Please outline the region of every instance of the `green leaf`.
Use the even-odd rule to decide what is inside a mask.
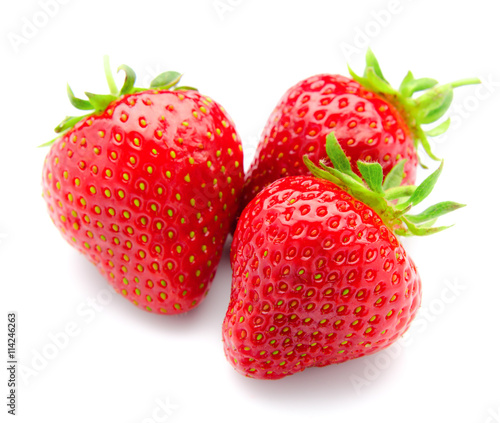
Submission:
[[[376,89],[369,80],[365,77],[360,76],[355,73],[349,65],[347,65],[349,73],[351,76],[353,80],[354,80],[367,89],[372,91],[376,91]]]
[[[87,97],[89,98],[89,102],[91,103],[94,108],[96,113],[102,113],[108,107],[111,102],[117,99],[118,98],[114,95],[108,94],[103,95],[90,93],[86,92]]]
[[[444,161],[441,161],[441,163],[437,170],[427,177],[415,190],[409,199],[405,202],[396,206],[396,208],[400,210],[407,207],[409,205],[414,206],[418,204],[424,200],[432,191],[443,169]]]
[[[420,155],[417,153],[418,162],[421,167],[426,170],[430,169],[429,168],[421,159]],[[425,139],[427,143],[429,148],[430,148],[430,145],[428,143],[426,137]]]
[[[385,215],[389,207],[386,201],[380,193],[374,192],[367,188],[361,180],[358,181],[351,176],[336,169],[329,168],[328,173],[334,176],[333,182],[358,200],[361,201],[377,210],[378,214]]]
[[[375,74],[383,81],[388,84],[388,83],[384,76],[382,72],[378,61],[375,56],[373,52],[370,48],[367,49],[366,58],[366,62],[365,77],[368,77],[367,72],[369,68],[372,68]]]
[[[375,192],[379,193],[383,193],[382,185],[383,177],[383,171],[382,166],[378,163],[371,163],[359,161],[357,163],[360,172],[364,180],[370,189]]]
[[[154,78],[150,85],[151,88],[160,89],[167,89],[177,84],[180,80],[182,75],[180,73],[172,71],[168,71],[161,74]]]
[[[367,68],[366,73],[366,77],[370,84],[373,90],[378,93],[382,93],[392,95],[396,95],[399,93],[395,89],[390,86],[386,81],[378,76],[373,68]]]
[[[422,223],[417,226],[420,228],[428,228],[433,227],[436,222],[439,219],[435,218]]]
[[[408,71],[408,72],[402,81],[400,85],[399,90],[402,96],[407,97],[411,97],[410,90],[410,85],[414,79],[413,75],[411,71]]]
[[[392,188],[399,187],[403,181],[404,175],[404,167],[407,159],[403,159],[398,162],[389,172],[386,176],[383,183],[383,190],[385,191]]]
[[[304,154],[303,159],[306,166],[315,177],[327,180],[336,185],[357,200],[363,202],[374,210],[391,230],[398,235],[409,236],[415,235],[422,236],[439,232],[449,227],[432,227],[438,217],[457,209],[463,205],[451,202],[442,202],[430,207],[423,212],[415,215],[407,215],[411,208],[421,202],[430,194],[440,175],[443,167],[443,163],[417,187],[397,185],[402,182],[402,176],[405,162],[401,160],[389,174],[383,182],[383,169],[379,163],[370,163],[358,161],[358,167],[363,179],[353,172],[349,162],[332,131],[327,137],[327,151],[331,161],[335,167],[330,167],[320,160],[319,165],[315,164]],[[384,185],[388,189],[383,191]]]
[[[453,225],[448,226],[434,227],[429,227],[424,225],[420,226],[415,225],[412,223],[404,216],[402,219],[408,227],[408,231],[405,236],[413,235],[420,236],[426,236],[434,234],[440,232],[453,226]]]
[[[349,175],[353,178],[359,182],[361,182],[361,178],[352,171],[351,164],[342,148],[338,142],[333,131],[326,136],[326,150],[327,154],[335,168],[341,172]]]
[[[304,163],[308,169],[313,175],[314,176],[321,179],[325,179],[337,184],[338,181],[333,175],[330,171],[330,169],[326,170],[320,168],[310,160],[307,156],[308,155],[304,155],[303,158]]]
[[[111,102],[117,100],[120,96],[149,90],[151,88],[144,88],[134,87],[136,79],[136,74],[131,68],[126,65],[121,65],[117,71],[123,70],[125,73],[125,79],[122,87],[119,92],[111,71],[109,56],[103,56],[104,70],[109,89],[112,94],[99,95],[86,92],[88,100],[81,99],[76,97],[68,84],[67,87],[67,93],[71,104],[76,108],[80,110],[93,110],[92,115],[104,112]],[[167,89],[176,85],[179,81],[181,74],[177,72],[165,72],[160,75],[152,82],[152,86],[157,89]],[[70,129],[81,120],[90,115],[83,116],[70,116],[64,119],[55,129],[56,133],[60,134]],[[184,87],[178,87],[178,89],[191,90],[197,90],[194,88],[186,86]],[[46,146],[52,144],[58,137],[44,144],[41,146]]]
[[[421,125],[433,123],[445,115],[453,100],[453,88],[480,83],[479,78],[468,78],[440,86],[434,78],[415,78],[411,71],[407,73],[397,90],[391,87],[381,71],[379,63],[372,51],[368,49],[366,55],[366,67],[362,76],[358,75],[348,66],[349,72],[352,78],[366,89],[379,95],[398,110],[408,125],[417,149],[421,143],[428,156],[435,160],[439,160],[432,152],[426,136],[434,136],[447,130],[446,123],[428,131],[427,135],[421,127]],[[414,100],[413,95],[418,92],[424,92]]]
[[[451,123],[451,118],[448,118],[448,119],[444,121],[440,124],[434,128],[424,132],[428,136],[429,136],[433,137],[441,135],[447,131],[448,130]]]
[[[352,78],[353,79],[363,85],[365,85],[360,82],[364,79],[366,79],[356,74],[352,68],[347,64],[348,71]]]
[[[57,133],[61,133],[68,129],[72,127],[86,116],[68,116],[53,130]]]
[[[435,122],[444,115],[451,105],[453,98],[453,91],[450,86],[438,87],[434,93],[432,90],[423,95],[416,100],[419,110],[417,119],[420,124],[426,124]]]
[[[422,212],[416,215],[406,215],[406,217],[411,223],[418,224],[426,222],[431,221],[437,218],[460,208],[464,207],[466,205],[453,202],[449,201],[445,201],[431,206]]]
[[[450,106],[453,99],[453,89],[463,86],[477,84],[481,82],[478,78],[469,78],[438,86],[434,86],[414,101],[415,111],[415,117],[419,124],[426,124],[435,122],[446,113]],[[425,85],[425,81],[435,81],[429,78],[423,78],[424,83]]]
[[[422,146],[427,155],[432,159],[437,161],[441,160],[439,158],[435,156],[433,152],[430,144],[425,133],[419,125],[416,129],[416,133],[415,136],[418,140]],[[419,162],[421,166],[425,169],[429,168],[423,164],[419,156]]]
[[[410,81],[408,81],[404,87],[404,93],[402,92],[403,96],[410,97],[416,92],[423,91],[431,88],[437,85],[439,81],[429,78],[422,78],[418,79],[413,79]]]
[[[37,146],[37,148],[41,148],[50,146],[59,138],[60,138],[61,135],[58,135],[58,136],[51,140],[42,144]]]
[[[119,94],[120,96],[131,93],[133,92],[133,88],[136,80],[136,75],[135,73],[129,66],[125,65],[121,65],[118,69],[118,71],[123,70],[126,74],[124,83],[121,89]]]
[[[330,168],[322,163],[319,164],[324,168],[322,170],[314,164],[305,154],[303,160],[306,166],[311,172],[316,177],[330,181],[360,201],[362,201],[376,208],[380,214],[386,213],[388,206],[386,202],[380,194],[373,192],[366,188],[362,181],[358,181],[349,175],[342,172],[336,169]]]
[[[384,198],[388,201],[397,200],[411,197],[413,194],[417,187],[413,185],[408,185],[406,186],[399,186],[387,189],[384,194]]]
[[[198,91],[198,89],[190,86],[178,86],[174,88],[174,91],[182,91],[180,90],[187,91]]]
[[[80,110],[91,110],[94,108],[93,107],[89,101],[81,99],[75,97],[73,92],[68,83],[67,85],[67,94],[71,104],[76,108]]]

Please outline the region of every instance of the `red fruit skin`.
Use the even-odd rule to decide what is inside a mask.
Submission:
[[[245,208],[239,220],[231,248],[231,261],[233,277],[230,301],[223,325],[223,340],[226,357],[238,372],[246,376],[261,379],[278,379],[302,371],[307,367],[320,366],[343,362],[377,352],[391,345],[407,330],[421,303],[421,282],[413,262],[397,239],[371,208],[356,200],[332,183],[309,176],[281,178],[267,187]]]
[[[263,132],[252,165],[247,173],[242,203],[242,208],[263,188],[275,180],[286,176],[311,175],[303,161],[303,156],[307,155],[315,164],[321,160],[330,163],[325,150],[326,136],[333,130],[341,146],[354,165],[357,160],[380,162],[386,175],[400,159],[407,159],[403,184],[415,184],[418,159],[413,140],[409,128],[396,108],[377,95],[365,89],[357,82],[345,76],[322,74],[301,81],[286,92],[270,116]],[[353,170],[358,173],[357,166],[353,166]]]
[[[148,91],[126,96],[110,104],[104,113],[84,120],[53,144],[46,158],[43,171],[43,193],[51,218],[66,240],[96,265],[116,291],[142,309],[156,313],[175,314],[190,310],[203,300],[213,280],[230,224],[235,215],[244,180],[241,142],[232,122],[222,107],[209,98],[194,91]]]

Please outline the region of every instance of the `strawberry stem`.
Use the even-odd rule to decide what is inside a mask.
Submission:
[[[423,130],[422,125],[435,123],[448,111],[453,99],[453,88],[482,83],[478,78],[468,78],[441,85],[435,80],[430,78],[423,78],[415,79],[411,72],[407,73],[398,90],[394,89],[383,76],[379,63],[370,48],[366,55],[366,66],[363,76],[359,76],[348,66],[349,71],[353,79],[369,90],[379,95],[396,108],[405,120],[413,136],[415,149],[421,145],[428,156],[434,160],[440,161],[432,152],[430,144],[427,137],[433,137],[443,134],[451,125],[446,121],[427,131]],[[411,97],[417,92],[423,92],[423,94],[416,98]]]
[[[481,80],[478,78],[466,78],[468,79],[464,79],[450,83],[451,87],[453,88],[457,88],[463,86],[479,84],[481,84]]]
[[[363,202],[377,212],[386,225],[399,235],[408,236],[414,235],[423,236],[439,232],[449,227],[436,227],[432,226],[438,218],[465,205],[449,201],[436,204],[415,215],[409,215],[408,212],[415,206],[421,203],[432,191],[442,171],[443,163],[418,186],[409,186],[395,185],[402,182],[401,170],[404,165],[404,161],[400,161],[383,180],[383,173],[381,165],[377,163],[357,161],[357,165],[364,180],[358,177],[352,170],[347,158],[336,138],[333,131],[326,138],[326,151],[334,167],[332,168],[320,162],[318,167],[304,154],[304,162],[314,176],[331,181],[358,200]],[[395,200],[401,200],[394,204]]]
[[[79,122],[88,117],[94,115],[98,115],[104,112],[112,102],[117,100],[126,95],[151,90],[157,91],[173,89],[174,90],[197,90],[189,86],[177,87],[182,75],[180,73],[172,71],[164,72],[154,79],[149,88],[139,88],[134,86],[136,79],[136,74],[128,65],[121,65],[117,71],[125,71],[125,77],[124,84],[119,92],[111,71],[109,56],[105,55],[103,59],[105,76],[111,94],[96,94],[85,92],[89,100],[84,100],[76,97],[68,84],[67,87],[67,94],[71,104],[76,108],[80,110],[90,110],[90,113],[82,116],[68,116],[55,128],[55,132],[60,135],[38,147],[44,147],[52,145],[55,141],[75,127]]]

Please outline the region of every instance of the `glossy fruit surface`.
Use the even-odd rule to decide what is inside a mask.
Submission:
[[[359,174],[356,164],[358,160],[379,163],[385,176],[400,160],[406,160],[402,184],[411,185],[415,183],[419,160],[418,151],[421,147],[430,158],[438,160],[432,152],[428,138],[444,133],[450,125],[450,118],[429,129],[426,125],[436,123],[447,111],[452,101],[454,88],[466,85],[480,83],[478,79],[472,78],[441,85],[435,80],[430,78],[415,79],[409,71],[398,89],[393,88],[386,80],[373,53],[369,49],[366,58],[366,67],[363,76],[358,76],[349,67],[350,77],[327,74],[316,75],[299,82],[286,91],[269,118],[263,132],[253,161],[247,173],[241,210],[263,188],[281,177],[311,174],[303,162],[304,154],[314,163],[329,162],[325,149],[326,136],[333,131],[352,164],[353,171]],[[415,93],[422,93],[414,99]]]
[[[155,89],[124,95],[113,101],[100,113],[92,113],[54,142],[47,156],[43,171],[43,192],[51,218],[66,240],[97,266],[116,291],[141,308],[156,313],[172,314],[184,312],[198,305],[206,295],[214,277],[231,221],[234,217],[243,183],[242,152],[240,139],[231,120],[222,107],[209,98],[193,90],[172,91]]]
[[[338,363],[373,353],[390,345],[406,331],[419,307],[421,298],[421,284],[415,266],[397,239],[374,211],[330,182],[307,176],[279,179],[262,191],[243,212],[234,235],[231,254],[231,261],[234,274],[230,303],[223,325],[223,337],[226,355],[235,368],[244,375],[264,379],[277,379],[303,370],[308,367]]]
[[[380,162],[386,174],[400,159],[406,159],[404,182],[410,184],[415,182],[418,159],[413,139],[406,124],[395,107],[377,95],[364,88],[357,82],[349,78],[339,75],[322,74],[303,80],[287,91],[271,115],[264,130],[253,162],[247,174],[247,185],[245,189],[245,201],[250,199],[271,182],[285,176],[311,174],[301,159],[305,153],[314,163],[328,159],[325,149],[325,138],[333,129],[340,144],[353,164],[359,160]]]
[[[405,161],[399,161],[384,178],[382,166],[377,163],[357,161],[357,175],[333,132],[327,135],[325,149],[333,167],[321,163],[317,166],[306,155],[303,162],[314,176],[291,176],[279,179],[262,190],[244,209],[237,224],[231,249],[231,263],[233,274],[231,297],[222,330],[226,357],[236,370],[246,376],[264,379],[278,379],[312,367],[339,363],[374,353],[391,345],[406,331],[417,313],[421,300],[421,282],[415,266],[396,235],[428,235],[444,230],[446,226],[433,226],[439,217],[464,205],[448,201],[438,203],[417,214],[409,214],[410,210],[424,200],[432,191],[442,171],[443,163],[418,186],[402,185]]]

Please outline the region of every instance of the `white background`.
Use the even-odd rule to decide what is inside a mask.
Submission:
[[[18,314],[18,348],[20,363],[17,418],[19,422],[133,422],[268,421],[451,422],[483,423],[500,422],[499,300],[500,296],[498,186],[500,79],[498,0],[452,1],[421,0],[293,1],[245,0],[147,1],[62,0],[47,14],[39,1],[1,2],[0,193],[0,346],[1,368],[6,367],[7,333],[6,312],[14,309]],[[347,74],[346,62],[361,73],[367,44],[375,50],[386,76],[396,87],[410,68],[416,77],[428,76],[446,82],[479,75],[486,84],[457,89],[450,133],[433,144],[437,155],[445,158],[444,172],[430,201],[453,200],[469,204],[444,220],[456,226],[433,237],[403,241],[422,274],[424,297],[421,312],[402,342],[377,355],[321,369],[314,369],[277,381],[250,380],[236,373],[225,359],[221,339],[221,326],[228,301],[231,278],[227,247],[212,288],[204,304],[188,314],[174,317],[146,314],[115,294],[108,294],[106,282],[89,262],[66,244],[50,221],[41,196],[41,170],[46,150],[35,147],[53,137],[52,128],[73,111],[66,97],[65,84],[69,81],[75,93],[108,91],[102,69],[102,56],[109,53],[114,69],[124,62],[136,70],[139,83],[146,84],[163,69],[184,72],[183,84],[193,85],[222,104],[233,118],[244,141],[247,167],[266,119],[285,90],[303,78],[322,72]],[[7,371],[0,372],[2,422],[6,415]]]

